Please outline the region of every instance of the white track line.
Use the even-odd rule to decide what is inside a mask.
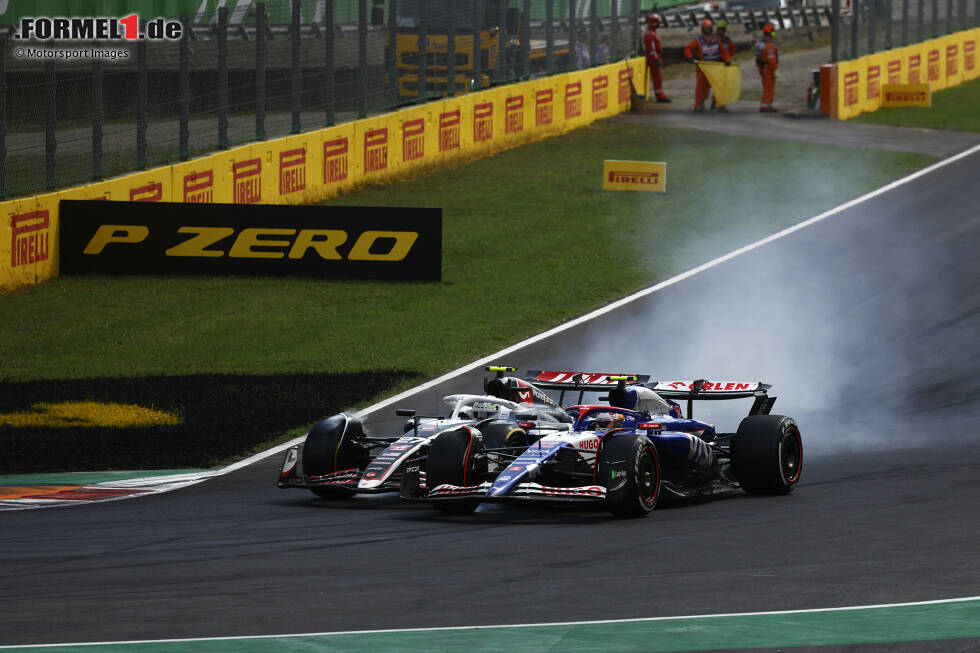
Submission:
[[[785,615],[872,610],[960,603],[980,600],[980,596],[955,598],[916,602],[881,604],[843,607],[736,613],[729,613],[624,619],[559,622],[462,626],[342,631],[333,631],[289,634],[168,639],[111,641],[28,645],[0,645],[0,650],[16,648],[41,648],[79,646],[95,646],[222,641],[229,641],[359,635],[428,632],[444,632],[468,630],[493,630],[517,628],[562,627],[632,623],[650,623],[655,622]]]
[[[574,319],[456,369],[424,383],[374,404],[358,412],[358,416],[366,416],[475,369],[503,359],[514,352],[618,309],[628,304],[777,240],[810,226],[929,174],[980,151],[980,144],[958,154],[938,162],[866,194],[762,239],[717,258]],[[147,477],[147,484],[162,486],[156,491],[164,491],[198,483],[211,478],[227,474],[279,453],[305,439],[304,435],[217,470],[180,476],[182,482],[169,486],[176,477]],[[144,479],[134,479],[129,482],[131,486]],[[119,497],[120,500],[133,497]]]

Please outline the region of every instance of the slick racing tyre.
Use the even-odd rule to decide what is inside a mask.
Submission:
[[[486,464],[482,436],[476,429],[464,426],[438,435],[430,444],[426,466],[426,483],[430,490],[445,484],[460,486],[475,486],[481,483],[486,472]],[[479,499],[432,500],[434,507],[448,513],[460,514],[473,512],[480,503]]]
[[[597,470],[597,481],[606,486],[608,509],[615,515],[621,517],[643,517],[655,508],[660,493],[661,470],[659,456],[655,447],[651,440],[645,436],[632,434],[620,434],[604,438],[602,448],[598,453]]]
[[[309,431],[303,446],[302,470],[306,476],[318,476],[349,469],[363,470],[370,461],[369,449],[360,442],[364,436],[363,426],[360,421],[342,413],[320,421]],[[310,490],[315,494],[323,498],[348,498],[356,493],[352,490],[340,487],[324,487]]]
[[[527,431],[511,422],[494,421],[484,425],[480,425],[478,428],[483,437],[483,441],[485,449],[492,449],[516,447],[522,447],[526,448],[529,444]]]
[[[743,419],[732,442],[731,449],[732,470],[744,490],[753,494],[786,494],[792,491],[800,478],[803,460],[802,443],[799,428],[793,419],[779,415],[753,415]]]

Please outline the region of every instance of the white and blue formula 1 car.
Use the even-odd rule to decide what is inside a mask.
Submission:
[[[347,498],[359,493],[398,492],[407,469],[411,473],[414,495],[425,491],[425,468],[418,465],[426,459],[430,442],[441,433],[465,426],[480,434],[481,442],[491,448],[511,449],[546,434],[571,430],[574,420],[544,392],[531,390],[524,381],[503,375],[517,369],[506,367],[487,367],[487,371],[496,372],[495,378],[485,381],[485,395],[457,394],[444,397],[442,401],[452,409],[448,416],[419,416],[412,410],[398,409],[396,414],[410,418],[403,433],[390,436],[373,436],[366,433],[362,423],[356,416],[343,413],[321,420],[312,427],[302,444],[287,449],[277,483],[278,487],[307,489],[324,498]],[[497,397],[489,392],[494,389],[501,393]],[[518,392],[511,392],[510,386],[521,388]]]
[[[757,382],[684,381],[641,383],[650,377],[558,372],[532,372],[534,378],[494,380],[518,393],[533,385],[535,391],[556,390],[561,392],[560,403],[568,392],[579,392],[578,404],[567,408],[566,413],[575,420],[570,430],[549,432],[526,430],[525,435],[511,434],[509,443],[489,442],[476,425],[461,425],[441,431],[429,443],[427,455],[408,467],[400,488],[402,497],[427,500],[443,512],[470,513],[482,502],[512,502],[589,503],[601,505],[619,517],[646,516],[661,499],[695,497],[741,489],[752,494],[785,494],[791,492],[799,481],[802,467],[802,439],[796,422],[789,417],[769,414],[776,397],[768,396],[769,385]],[[735,432],[717,432],[712,425],[692,418],[694,400],[753,399],[752,407]],[[584,392],[605,392],[604,404],[581,404]],[[687,403],[687,417],[676,399]]]

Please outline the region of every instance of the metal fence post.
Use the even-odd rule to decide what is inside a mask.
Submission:
[[[859,39],[859,31],[861,4],[861,0],[853,0],[851,16],[852,22],[851,24],[850,59],[854,59],[858,57]]]
[[[589,7],[589,44],[590,66],[594,66],[598,64],[598,23],[597,0],[590,0]]]
[[[228,11],[227,7],[219,7],[218,12],[218,98],[218,148],[227,149],[229,144],[228,139],[228,79],[227,46]]]
[[[332,126],[335,122],[335,86],[334,53],[335,30],[334,17],[334,0],[324,0],[325,4],[324,29],[325,39],[324,61],[325,73],[324,87],[325,99],[325,126]]]
[[[924,41],[924,5],[927,0],[917,0],[917,37],[916,42],[920,42]]]
[[[50,190],[57,186],[56,169],[56,133],[57,111],[57,83],[55,66],[53,57],[45,60],[45,170],[46,188]],[[48,49],[53,51],[53,41],[49,41]]]
[[[5,55],[8,37],[6,34],[0,35],[0,198],[7,197],[6,170],[6,156],[7,152],[6,143],[6,96],[7,92],[6,83],[6,76]]]
[[[190,95],[189,72],[189,56],[190,24],[188,15],[180,15],[180,21],[183,27],[179,47],[179,98],[178,102],[179,112],[179,159],[186,160],[189,156],[189,111]]]
[[[92,67],[92,180],[100,180],[104,177],[103,162],[103,73],[101,60],[93,57]],[[96,40],[93,44],[93,50],[98,50],[99,44]]]
[[[885,38],[884,50],[889,50],[893,48],[893,0],[884,0],[886,5]]]
[[[880,0],[867,0],[869,4],[868,17],[867,38],[868,36],[868,53],[874,53],[876,50],[876,44],[878,13],[878,4]]]
[[[545,65],[545,74],[550,75],[555,71],[554,60],[554,0],[546,0],[545,37],[546,42]]]
[[[138,40],[137,45],[137,87],[136,146],[137,169],[143,169],[147,168],[147,55],[147,46],[145,40]]]
[[[482,18],[484,10],[484,0],[474,0],[473,48],[472,66],[473,74],[473,78],[471,82],[471,91],[481,89],[483,84],[482,75],[482,51],[481,34]]]
[[[840,55],[840,33],[841,29],[840,14],[840,8],[841,0],[832,0],[831,11],[831,50],[830,63],[835,63],[839,61]]]
[[[300,54],[300,18],[301,0],[292,0],[292,8],[290,29],[291,41],[291,103],[292,113],[291,134],[298,134],[301,130],[301,77]]]
[[[629,28],[629,48],[627,56],[633,56],[644,51],[640,46],[641,42],[638,37],[639,15],[639,0],[632,0],[631,22]]]
[[[902,45],[905,46],[909,44],[909,12],[910,6],[909,4],[910,0],[902,0],[902,17],[901,40]]]
[[[428,23],[427,0],[419,0],[419,28],[418,47],[419,51],[418,74],[418,97],[420,100],[428,96],[428,36],[427,31]]]
[[[568,5],[568,32],[569,54],[571,66],[573,70],[578,68],[577,39],[576,0],[569,0]]]
[[[264,140],[266,136],[265,129],[266,61],[266,6],[264,1],[256,4],[256,78],[255,97],[256,125],[256,140]]]
[[[522,57],[522,73],[521,75],[523,79],[529,79],[531,74],[530,49],[530,40],[531,32],[530,28],[531,12],[531,4],[530,0],[524,0],[522,12],[525,20],[521,21],[522,33],[521,39]]]
[[[507,8],[508,3],[501,1],[498,5],[497,19],[498,31],[497,35],[498,43],[497,49],[498,53],[494,84],[504,83],[506,80],[506,68],[508,53],[507,43],[508,41]]]
[[[954,32],[954,5],[953,0],[947,0],[947,34]]]
[[[932,7],[931,17],[932,21],[932,38],[938,38],[939,34],[939,0],[930,0]]]
[[[611,0],[611,41],[610,60],[615,61],[619,59],[620,51],[620,29],[618,8],[619,0]]]
[[[456,34],[456,0],[451,0],[449,7],[447,45],[447,83],[446,92],[448,97],[453,97],[455,94],[455,76],[456,72],[455,68],[456,48],[455,36]]]
[[[358,7],[358,118],[363,118],[367,116],[367,102],[366,98],[367,92],[367,0],[359,0]]]

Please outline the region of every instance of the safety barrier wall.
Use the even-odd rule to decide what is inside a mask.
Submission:
[[[364,184],[386,182],[478,158],[572,130],[631,108],[630,77],[643,84],[643,58],[637,59],[496,88],[407,108],[393,113],[292,136],[245,145],[192,160],[69,189],[0,203],[0,286],[8,288],[37,283],[58,274],[59,201],[63,199],[99,199],[119,201],[146,201],[303,204],[325,200]]]
[[[980,42],[980,28],[974,28],[908,46],[866,56],[853,60],[824,66],[821,72],[821,111],[836,119],[846,120],[868,111],[877,111],[881,106],[883,84],[929,83],[933,92],[947,88],[980,77],[980,64],[977,47]]]

